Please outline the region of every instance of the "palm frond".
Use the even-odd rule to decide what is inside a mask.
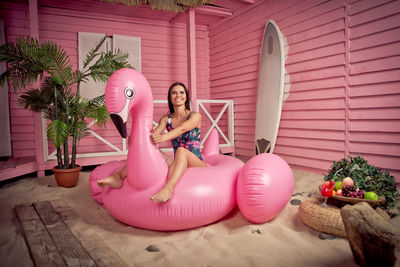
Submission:
[[[47,136],[49,140],[54,146],[58,147],[62,145],[67,141],[69,134],[69,129],[67,125],[61,120],[54,120],[48,125],[47,130]]]
[[[88,130],[86,123],[83,121],[76,121],[74,125],[73,126],[75,135],[78,139],[79,140],[85,136],[86,136],[90,133],[88,133],[89,128]]]
[[[94,106],[89,110],[91,111],[88,115],[89,118],[91,118],[95,119],[96,123],[99,127],[104,126],[105,128],[107,121],[108,121],[110,117],[105,105],[100,105],[102,106]]]
[[[62,85],[67,85],[71,79],[72,66],[70,62],[69,58],[63,48],[58,46],[57,44],[50,41],[47,41],[42,45],[43,49],[47,52],[46,63],[48,67],[48,71],[55,83]]]
[[[105,105],[105,96],[104,94],[99,96],[98,96],[89,100],[89,102],[91,105],[102,106],[100,105]]]
[[[101,53],[98,53],[99,50],[103,44],[107,37],[108,36],[104,36],[96,45],[94,48],[90,50],[84,61],[83,70],[91,63],[94,58],[100,54]]]
[[[48,90],[41,88],[37,88],[39,89],[32,89],[28,91],[21,95],[20,96],[18,100],[18,104],[21,108],[29,110],[36,112],[42,112],[47,110],[51,106],[54,101],[52,92],[46,91]]]
[[[82,81],[85,82],[88,80],[88,77],[84,77],[83,73],[79,70],[75,70],[75,71],[71,73],[71,79],[69,84],[67,85],[73,85],[77,83],[82,82]]]
[[[4,86],[6,82],[8,82],[10,79],[10,77],[12,69],[10,68],[8,69],[0,75],[0,86]]]
[[[7,63],[9,67],[7,71],[2,74],[0,78],[0,83],[4,84],[5,81],[11,81],[12,84],[15,91],[21,91],[34,82],[45,72],[47,67],[44,60],[44,52],[36,39],[28,37],[18,37],[14,43],[10,42],[4,44],[0,46],[0,61]]]
[[[94,81],[99,81],[106,82],[111,75],[117,70],[122,68],[131,67],[127,61],[128,53],[123,52],[120,50],[116,50],[115,53],[111,51],[101,54],[100,58],[89,68],[89,72],[85,75],[88,75],[93,78]]]

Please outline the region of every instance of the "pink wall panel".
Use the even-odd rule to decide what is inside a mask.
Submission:
[[[388,168],[400,182],[399,128],[400,122],[400,75],[399,71],[400,38],[400,1],[373,0],[351,1],[328,1],[308,0],[306,1],[259,1],[251,8],[210,27],[210,77],[212,98],[225,98],[229,96],[235,100],[235,126],[236,156],[246,159],[254,155],[254,143],[255,111],[259,56],[261,41],[265,24],[271,18],[277,23],[287,42],[288,56],[285,66],[289,75],[290,87],[288,98],[284,104],[275,152],[286,159],[293,167],[316,171],[323,174],[333,161],[348,155],[360,154],[379,167]]]
[[[399,151],[400,113],[399,59],[400,49],[399,31],[400,1],[362,1],[349,5],[350,18],[349,23],[349,31],[350,69],[349,73],[350,95],[350,111],[349,144],[351,153],[359,153],[383,168],[389,169],[399,181],[400,159]]]
[[[254,155],[255,110],[260,50],[263,32],[266,22],[271,18],[277,23],[284,36],[288,53],[285,66],[289,75],[286,83],[291,85],[288,96],[283,106],[281,122],[275,152],[284,158],[294,167],[324,173],[333,161],[348,155],[360,154],[377,166],[389,169],[400,182],[400,156],[398,152],[400,144],[400,56],[400,0],[362,0],[358,1],[294,0],[273,1],[259,0],[247,8],[237,12],[232,16],[214,23],[209,26],[198,26],[196,32],[196,54],[198,99],[233,99],[235,107],[235,153],[239,158],[248,159]],[[67,2],[52,0],[45,0],[39,10],[39,33],[41,40],[51,40],[63,45],[71,57],[73,65],[77,65],[77,31],[128,35],[141,37],[142,47],[142,70],[152,85],[155,99],[165,99],[165,92],[171,82],[178,80],[187,83],[186,25],[181,23],[173,24],[156,20],[136,19],[126,16],[100,15],[94,11],[82,11]],[[11,96],[12,133],[14,155],[34,155],[32,113],[17,109],[15,96]],[[4,20],[7,27],[7,40],[14,40],[17,35],[29,35],[26,5],[1,2],[0,7],[0,18]],[[101,134],[115,139],[118,135],[110,124]],[[88,138],[84,151],[94,151],[93,139]],[[97,11],[109,7],[109,4],[100,2]],[[162,111],[158,108],[155,115],[160,116]],[[213,114],[217,114],[219,108],[213,108]]]
[[[130,17],[95,13],[88,10],[84,11],[80,8],[74,8],[66,1],[51,0],[47,1],[40,1],[39,12],[39,41],[54,41],[65,48],[71,59],[71,63],[76,67],[78,63],[78,32],[85,32],[106,33],[110,36],[116,34],[141,37],[142,71],[149,81],[152,87],[155,99],[166,100],[167,90],[170,84],[176,81],[181,81],[187,84],[187,76],[186,23],[178,23],[172,24],[154,19],[137,19]],[[14,156],[35,156],[35,148],[33,126],[33,118],[31,113],[17,108],[17,96],[11,96],[11,107],[13,151]],[[209,99],[209,48],[208,31],[205,26],[197,26],[196,30],[197,94],[199,99]],[[28,5],[2,2],[0,6],[0,19],[3,19],[7,28],[7,40],[14,40],[16,36],[29,34]],[[81,140],[79,151],[83,153],[109,150],[103,143],[89,136]],[[99,130],[99,134],[105,137],[120,148],[121,140],[113,124],[108,123],[107,128]],[[102,8],[110,7],[108,3],[98,2],[96,9],[99,13]],[[158,110],[155,118],[157,122],[160,115]]]
[[[35,152],[34,131],[33,116],[32,112],[21,109],[18,107],[17,98],[12,88],[10,90],[9,97],[11,130],[12,150],[12,156],[17,157],[34,156]],[[12,3],[0,2],[0,19],[3,20],[6,27],[6,40],[14,40],[18,36],[29,36],[29,30],[28,9],[26,5]]]

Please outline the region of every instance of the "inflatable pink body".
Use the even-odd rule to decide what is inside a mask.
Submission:
[[[238,175],[243,166],[243,162],[235,158],[218,154],[218,137],[216,133],[208,139],[203,150],[207,152],[204,158],[208,166],[200,168],[188,168],[185,172],[176,186],[171,200],[165,203],[155,203],[149,199],[161,189],[167,180],[168,167],[159,150],[153,143],[151,137],[153,113],[153,100],[150,86],[145,78],[141,73],[131,69],[121,69],[112,75],[107,84],[105,96],[107,110],[122,136],[126,138],[126,122],[130,113],[132,117],[132,127],[127,161],[112,162],[94,169],[90,177],[90,187],[94,198],[106,207],[110,214],[120,221],[141,228],[156,230],[179,230],[192,228],[212,223],[220,219],[230,212],[236,205],[236,183]],[[122,188],[118,189],[97,187],[96,181],[105,177],[121,168],[125,163],[127,167],[127,177],[124,181]]]
[[[237,200],[240,211],[249,221],[256,223],[262,223],[271,220],[280,213],[290,199],[294,188],[294,179],[293,174],[288,164],[283,159],[276,155],[268,153],[262,153],[251,158],[246,164],[244,168],[240,171],[237,183]]]

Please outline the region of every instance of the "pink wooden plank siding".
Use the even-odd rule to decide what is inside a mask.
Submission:
[[[35,141],[33,117],[32,112],[20,109],[17,103],[17,98],[13,90],[11,88],[9,97],[10,111],[11,134],[12,144],[12,149],[13,157],[26,157],[35,155]],[[20,4],[0,2],[0,19],[4,20],[4,24],[6,25],[6,39],[12,41],[18,36],[29,36],[29,25],[28,6]]]
[[[246,160],[254,155],[254,143],[255,117],[260,49],[264,28],[268,19],[273,19],[278,25],[288,45],[286,68],[289,75],[290,91],[283,108],[275,153],[283,157],[292,167],[324,173],[334,161],[349,155],[360,154],[376,166],[389,169],[400,183],[400,0],[286,0],[278,1],[256,0],[254,4],[248,5],[231,16],[206,26],[196,25],[197,99],[233,99],[235,110],[235,155]],[[90,1],[75,1],[41,0],[39,10],[39,36],[41,41],[52,40],[65,47],[76,67],[78,61],[77,48],[77,32],[92,32],[136,36],[141,37],[142,53],[142,70],[152,86],[155,99],[166,99],[166,90],[171,83],[178,80],[188,84],[185,16],[178,17],[173,24],[156,19],[131,18],[120,5],[121,15],[103,14],[110,4],[99,1],[95,8],[85,8]],[[15,157],[35,155],[35,141],[33,117],[31,113],[17,108],[17,97],[11,93],[10,106],[13,153]],[[7,40],[13,40],[20,35],[29,35],[28,5],[1,1],[0,6],[0,19],[5,20]],[[105,147],[90,136],[80,146],[81,152],[92,152]],[[110,122],[106,130],[100,130],[100,134],[119,144],[118,134]],[[165,112],[165,108],[158,107],[155,111],[155,119]],[[221,106],[216,104],[212,109],[212,115],[216,118]],[[226,115],[220,121],[221,129],[226,130]],[[137,8],[135,12],[149,12],[144,8]]]
[[[57,8],[43,7],[39,9],[39,27],[41,40],[54,40],[70,50],[74,61],[73,64],[77,66],[77,31],[105,33],[110,36],[116,34],[141,37],[142,71],[152,87],[155,99],[165,100],[168,86],[175,81],[181,81],[187,84],[186,24],[171,25],[167,23],[160,23],[147,20],[137,20],[125,17],[111,16],[98,16],[94,13],[66,10]],[[196,41],[197,57],[198,89],[200,98],[208,98],[208,59],[207,54],[208,40],[206,28],[198,28]],[[82,139],[79,150],[80,154],[100,151],[112,151],[100,142],[95,144],[96,139],[89,136]],[[121,147],[119,135],[111,123],[109,123],[106,130],[102,130],[101,134],[118,147]],[[158,121],[160,115],[156,112],[154,120]]]
[[[351,3],[349,7],[349,79],[350,88],[349,93],[349,113],[350,117],[349,132],[349,147],[350,153],[358,153],[363,155],[369,160],[384,168],[389,168],[399,181],[400,175],[400,96],[400,43],[399,39],[400,33],[400,1],[363,1]]]
[[[137,19],[121,16],[99,14],[88,11],[82,11],[63,9],[68,3],[61,1],[40,1],[39,14],[39,41],[53,40],[65,48],[71,59],[71,63],[76,67],[78,63],[78,32],[88,32],[105,33],[110,36],[116,34],[141,37],[142,71],[149,81],[154,93],[154,99],[166,100],[168,87],[175,81],[188,82],[187,74],[186,29],[186,23],[172,24],[155,20]],[[16,109],[17,97],[11,96],[11,112],[13,151],[14,157],[35,155],[34,149],[33,118],[30,112]],[[196,26],[197,97],[201,99],[209,99],[209,83],[208,78],[209,74],[208,29],[204,26]],[[28,9],[26,5],[5,3],[0,6],[1,18],[3,18],[7,27],[7,40],[12,40],[19,35],[29,35]],[[79,152],[84,153],[110,150],[103,143],[89,136],[81,140]],[[116,146],[121,147],[119,135],[112,123],[108,123],[107,128],[98,132],[103,136],[110,139]],[[156,110],[154,119],[158,121],[161,113]],[[99,7],[108,4],[99,2]]]
[[[275,152],[287,160],[291,166],[321,173],[325,172],[335,160],[358,153],[375,165],[389,170],[400,182],[400,71],[400,38],[400,1],[378,1],[374,0],[354,1],[326,1],[322,0],[292,1],[261,1],[251,7],[223,21],[210,26],[210,79],[212,99],[234,99],[235,107],[235,143],[237,156],[247,159],[254,155],[255,106],[256,102],[259,55],[264,27],[269,18],[276,21],[287,41],[289,48],[289,54],[286,63],[291,85],[288,99],[283,106],[282,117]]]

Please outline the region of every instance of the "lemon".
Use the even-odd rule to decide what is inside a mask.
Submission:
[[[364,198],[367,199],[374,200],[378,200],[378,195],[374,192],[367,192],[364,194]]]

